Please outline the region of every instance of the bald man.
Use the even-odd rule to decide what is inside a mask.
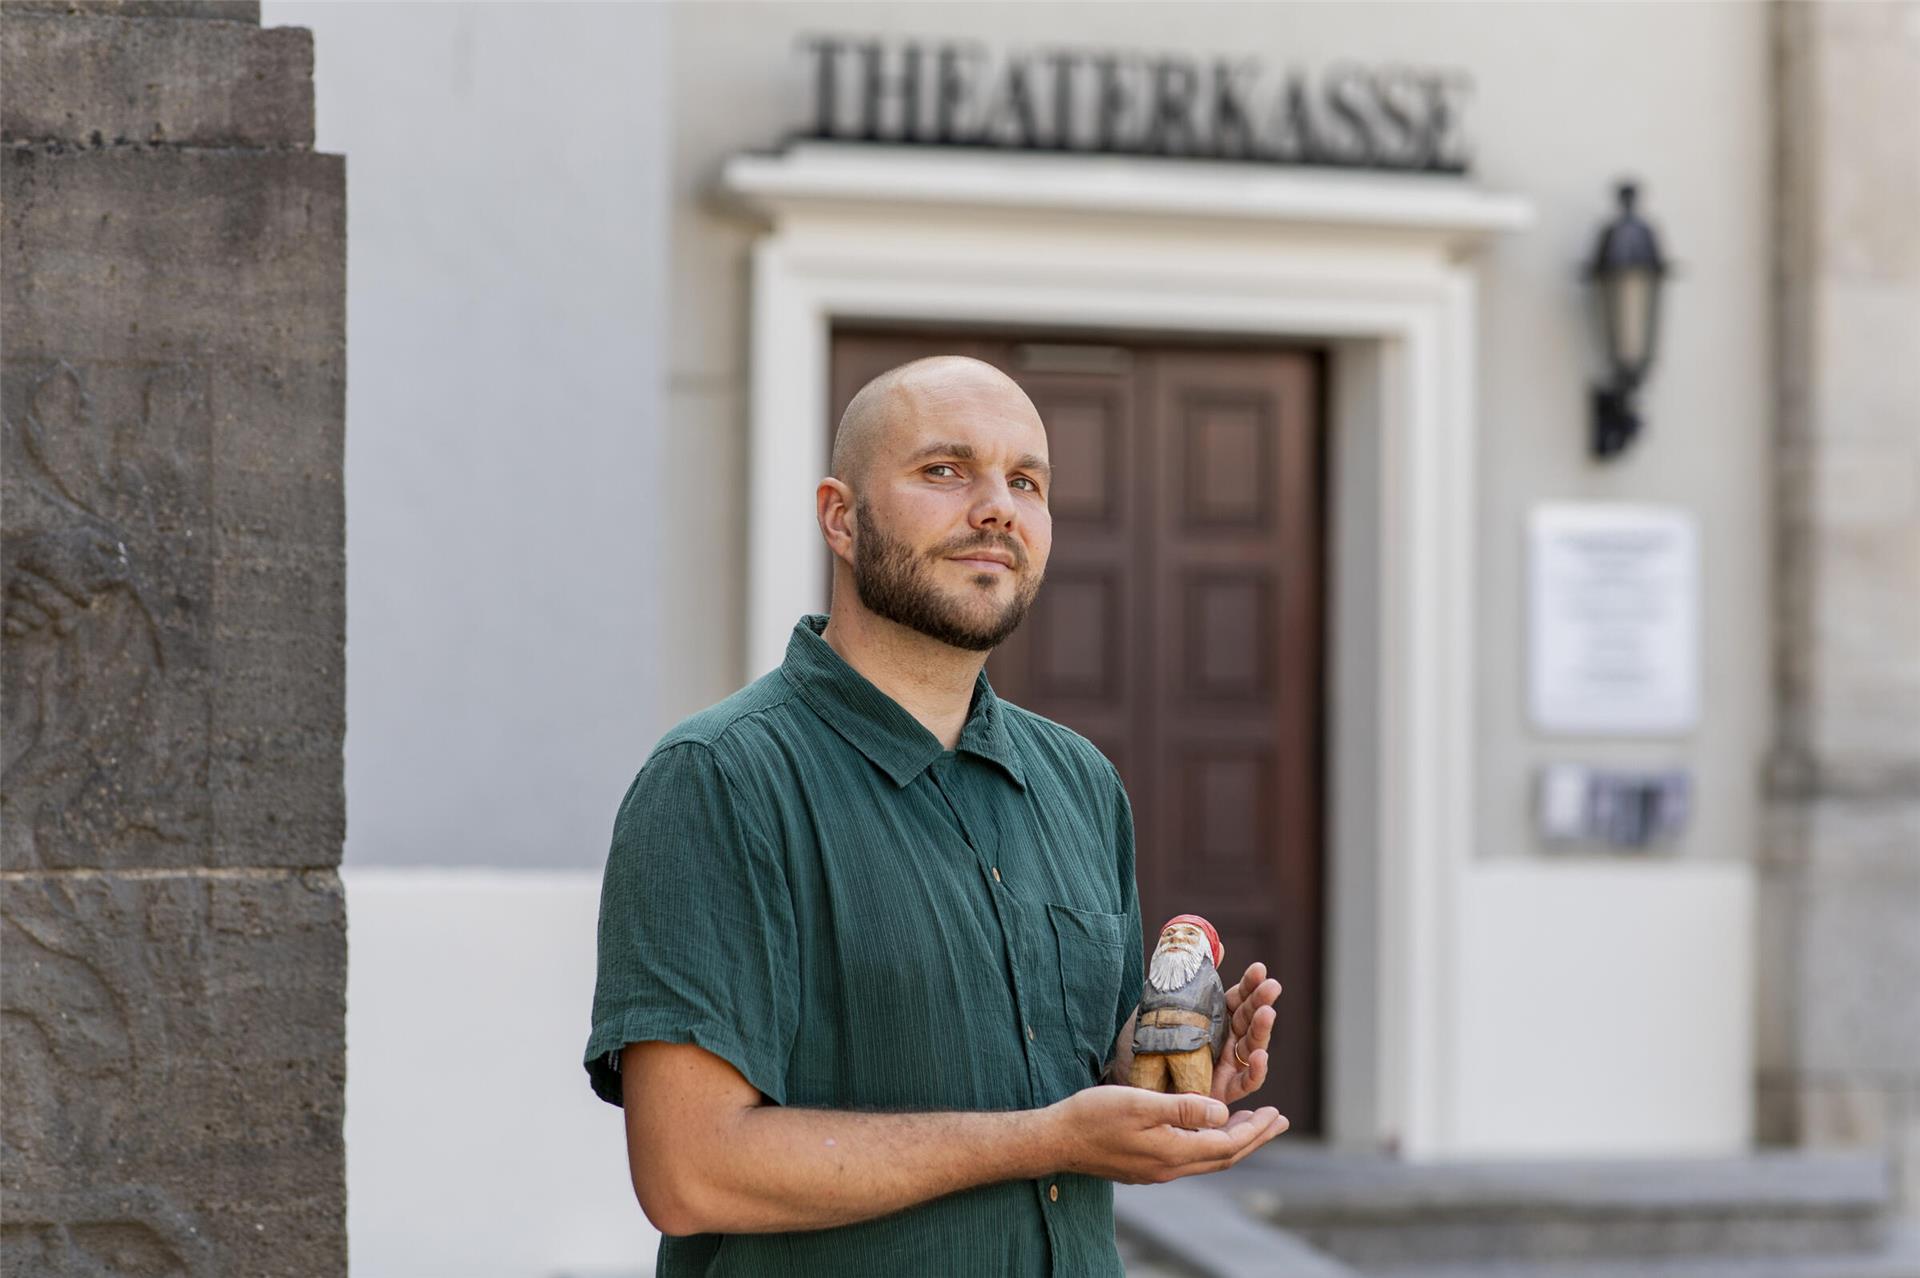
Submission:
[[[850,402],[816,498],[819,528],[835,558],[830,613],[800,618],[781,667],[669,731],[640,770],[617,812],[599,912],[599,966],[585,1064],[596,1095],[624,1109],[630,1172],[638,1203],[661,1232],[658,1275],[1118,1275],[1110,1182],[1156,1182],[1230,1167],[1287,1126],[1274,1109],[1227,1109],[1264,1081],[1278,985],[1255,963],[1228,993],[1229,1041],[1209,1094],[1164,1095],[1123,1086],[1143,968],[1130,807],[1116,771],[1083,736],[995,697],[983,665],[1034,603],[1051,549],[1048,440],[1035,406],[1010,378],[980,361],[944,356],[890,369]]]

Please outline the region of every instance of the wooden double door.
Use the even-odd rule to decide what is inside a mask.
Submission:
[[[1138,880],[1148,946],[1159,923],[1182,911],[1206,915],[1222,933],[1229,978],[1259,958],[1282,983],[1270,1078],[1259,1099],[1279,1106],[1299,1134],[1321,1127],[1323,884],[1321,773],[1323,474],[1318,359],[1293,350],[1044,341],[836,330],[832,350],[830,422],[869,378],[907,360],[941,352],[974,356],[1004,369],[1024,387],[1045,422],[1052,465],[1053,544],[1044,583],[1025,623],[989,659],[987,671],[998,695],[1084,733],[1117,765],[1134,807]]]

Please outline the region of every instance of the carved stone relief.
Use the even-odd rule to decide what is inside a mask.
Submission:
[[[8,882],[0,925],[0,1064],[8,1089],[0,1113],[0,1188],[10,1229],[0,1273],[94,1273],[92,1256],[120,1256],[98,1273],[198,1274],[180,1238],[213,1240],[229,1260],[235,1246],[272,1246],[274,1235],[256,1231],[311,1191],[314,1167],[327,1167],[339,1141],[345,972],[324,960],[342,945],[344,902],[332,871],[162,875],[35,873]],[[40,1203],[45,1218],[34,1218],[21,1204]],[[133,1204],[126,1216],[108,1211],[113,1203]]]
[[[4,562],[4,797],[0,797],[0,854],[9,868],[152,863],[159,845],[200,845],[207,829],[207,661],[212,551],[207,450],[210,427],[204,372],[187,365],[85,367],[59,363],[8,367],[5,374],[3,531],[0,546]]]
[[[163,1192],[150,1187],[132,1186],[61,1193],[8,1193],[6,1222],[0,1225],[0,1273],[17,1278],[198,1278],[218,1274],[209,1240],[202,1236],[189,1215],[176,1207]]]

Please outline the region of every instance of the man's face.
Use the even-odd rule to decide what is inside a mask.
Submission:
[[[1040,587],[1052,539],[1047,494],[1050,481],[1044,431],[1029,402],[1010,389],[987,384],[945,388],[939,395],[917,395],[915,409],[874,459],[856,503],[852,571],[858,598],[869,611],[957,648],[987,652],[1003,641],[1023,620]]]

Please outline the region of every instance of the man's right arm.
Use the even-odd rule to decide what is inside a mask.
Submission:
[[[1076,1172],[1132,1183],[1156,1183],[1231,1166],[1286,1128],[1286,1120],[1270,1107],[1229,1116],[1226,1105],[1199,1095],[1162,1095],[1128,1087],[1094,1086],[1043,1109],[1019,1111],[883,1113],[795,1108],[771,1104],[727,1061],[695,1045],[648,1041],[625,1046],[620,1068],[632,1186],[647,1217],[665,1234],[773,1232],[824,1228],[867,1220],[984,1183]]]

